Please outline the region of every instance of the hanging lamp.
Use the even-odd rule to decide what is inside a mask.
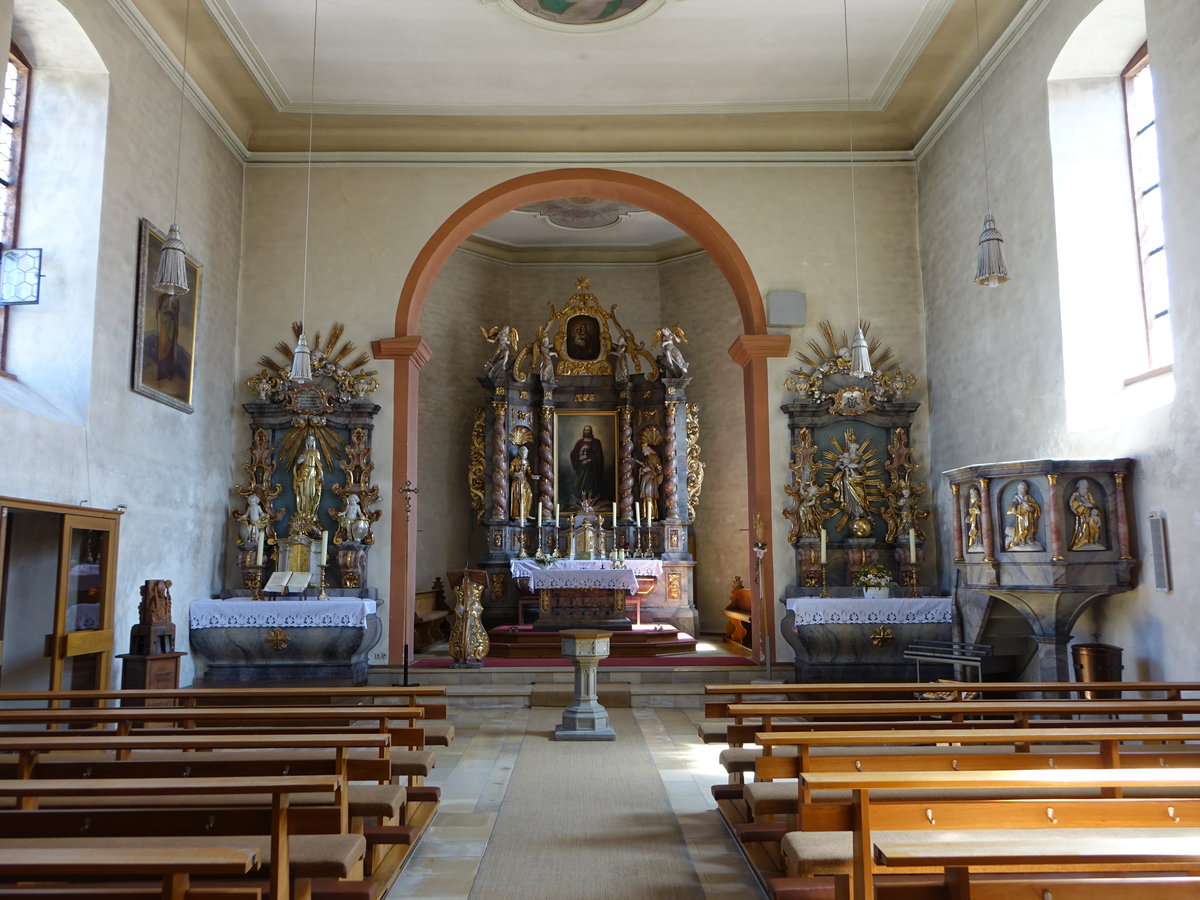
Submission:
[[[304,320],[306,316],[306,303],[309,251],[313,130],[313,113],[315,102],[315,76],[317,53],[317,24],[319,0],[314,0],[313,36],[312,62],[310,80],[310,100],[308,138],[304,259],[303,268],[302,297],[302,315],[299,324],[299,335],[293,355],[290,378],[293,382],[303,383],[312,382],[311,352],[307,342],[304,327]]]
[[[851,365],[849,374],[854,377],[869,378],[873,373],[868,345],[862,327],[859,273],[855,174],[854,157],[853,124],[850,73],[850,59],[848,33],[848,0],[843,1],[846,85],[850,180],[851,186],[851,205],[854,257],[854,277],[856,305],[856,331],[851,346]]]
[[[177,223],[178,204],[181,168],[183,115],[187,81],[187,58],[191,0],[186,1],[182,63],[182,71],[178,123],[176,182],[172,223],[160,252],[153,287],[159,294],[172,295],[187,294],[190,290],[187,272],[186,252]]]
[[[982,65],[983,59],[980,36],[979,3],[975,0],[974,8],[977,51],[977,88],[985,183],[985,196],[987,204],[983,227],[978,244],[975,283],[981,286],[995,287],[1010,281],[1003,246],[1004,240],[996,225],[991,209],[990,196],[990,183],[986,131],[986,119],[983,100],[983,76]]]

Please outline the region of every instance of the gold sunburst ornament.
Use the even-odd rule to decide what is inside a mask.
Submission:
[[[822,451],[821,480],[831,488],[829,498],[832,502],[827,518],[837,517],[836,527],[840,530],[848,529],[853,537],[869,538],[874,526],[873,518],[881,514],[886,504],[882,477],[883,473],[876,448],[872,447],[869,436],[860,441],[852,427],[844,432],[844,445],[836,437],[830,438],[833,449]]]

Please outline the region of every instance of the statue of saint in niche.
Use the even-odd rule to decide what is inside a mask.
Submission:
[[[1087,550],[1106,549],[1101,540],[1101,532],[1103,521],[1103,514],[1091,492],[1089,480],[1082,478],[1077,480],[1074,491],[1069,498],[1069,505],[1075,516],[1074,530],[1069,546],[1069,550]]]
[[[967,528],[967,550],[982,550],[981,533],[982,504],[979,489],[972,485],[968,494],[968,504],[966,516]]]
[[[509,514],[511,518],[516,518],[523,522],[532,513],[533,501],[533,494],[530,476],[532,471],[528,458],[528,446],[520,445],[510,462],[510,507]]]
[[[1012,525],[1006,531],[1005,550],[1039,550],[1043,549],[1037,538],[1037,532],[1040,515],[1040,506],[1029,490],[1028,482],[1020,481],[1005,513],[1012,518]]]
[[[296,501],[296,515],[315,525],[318,516],[323,482],[323,466],[320,453],[314,436],[310,434],[305,440],[303,448],[298,455],[293,466],[293,489]]]

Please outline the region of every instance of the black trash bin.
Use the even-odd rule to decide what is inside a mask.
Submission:
[[[1114,682],[1122,680],[1122,652],[1123,648],[1101,643],[1073,644],[1072,652],[1075,680],[1082,683],[1093,682]],[[1119,699],[1120,691],[1099,691],[1086,689],[1079,692],[1084,699]]]

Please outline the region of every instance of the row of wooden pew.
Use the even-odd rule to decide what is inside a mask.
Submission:
[[[709,685],[700,736],[706,742],[727,744],[720,757],[729,781],[712,789],[721,813],[773,900],[886,897],[904,899],[1128,897],[1169,898],[1200,895],[1200,683],[1128,682],[1088,686],[1096,700],[1072,698],[1079,685],[1066,683],[825,685]]]
[[[250,900],[376,900],[435,815],[440,791],[424,783],[436,762],[432,747],[453,741],[442,687],[283,687],[0,693],[0,900],[161,896],[173,900]]]

